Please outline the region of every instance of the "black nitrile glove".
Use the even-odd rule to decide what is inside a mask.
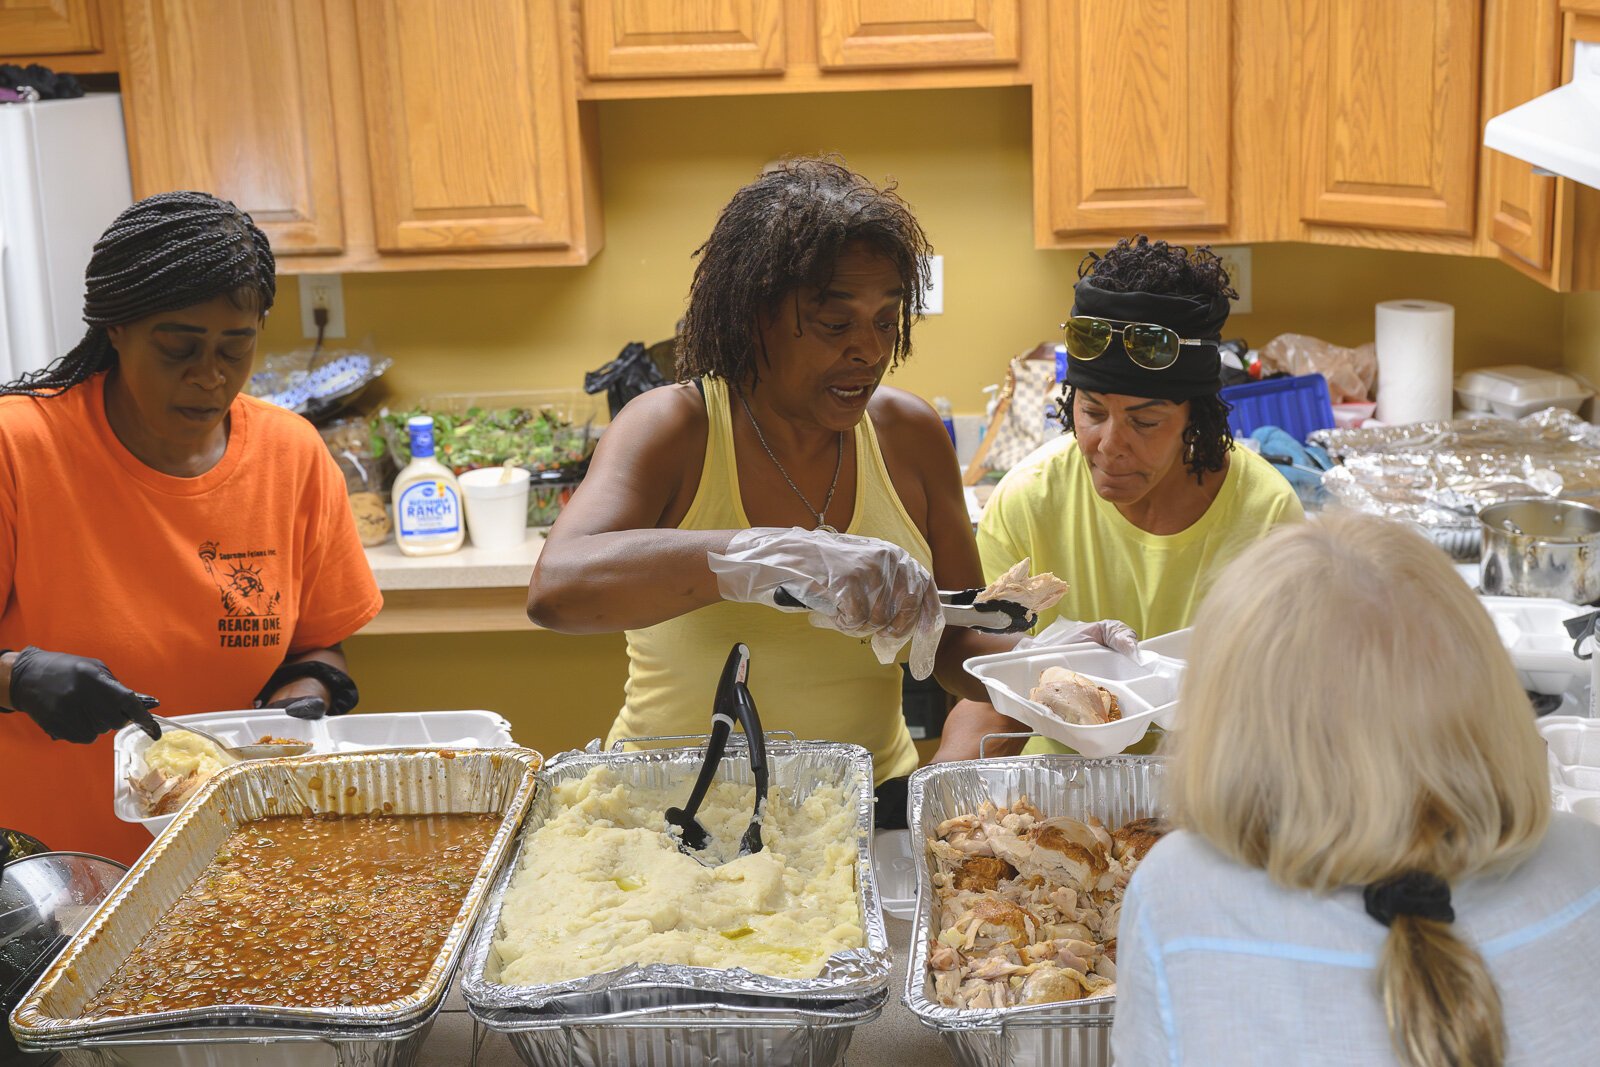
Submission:
[[[30,716],[53,739],[88,744],[102,734],[132,721],[153,738],[159,738],[162,731],[149,712],[160,704],[156,698],[134,692],[119,682],[100,660],[28,646],[18,653],[11,669],[11,707]]]
[[[327,704],[322,698],[307,696],[281,699],[257,706],[265,708],[281,709],[291,717],[304,720],[313,720],[323,718],[327,711]]]

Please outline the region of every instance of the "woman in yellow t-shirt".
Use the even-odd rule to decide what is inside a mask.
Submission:
[[[1067,331],[1068,365],[1060,411],[1069,435],[1034,454],[1005,476],[987,506],[977,532],[984,573],[990,579],[1027,556],[1034,572],[1051,571],[1071,584],[1065,599],[1039,619],[1041,628],[1056,619],[1117,620],[1142,640],[1188,626],[1211,577],[1240,550],[1276,525],[1304,517],[1290,484],[1260,456],[1233,447],[1220,388],[1219,340],[1233,294],[1222,262],[1205,248],[1192,252],[1141,236],[1085,261]],[[1022,729],[988,704],[964,700],[950,715],[936,760],[973,758],[984,734]],[[1106,644],[1120,627],[1091,627],[1086,636]],[[1036,738],[1027,751],[1062,751],[1061,746]]]
[[[919,761],[901,711],[902,672],[893,657],[909,637],[911,672],[976,697],[983,690],[959,670],[963,659],[986,649],[971,630],[942,627],[937,591],[981,585],[981,565],[962,500],[958,465],[949,437],[929,404],[882,383],[891,368],[909,355],[929,246],[920,226],[901,198],[830,160],[796,159],[775,168],[734,194],[700,251],[678,354],[678,382],[630,401],[604,435],[585,481],[552,529],[529,586],[529,616],[547,628],[576,633],[626,631],[630,673],[610,740],[706,732],[719,673],[734,641],[751,649],[749,685],[765,726],[803,737],[856,743],[873,753],[880,825],[905,824],[906,779]],[[779,587],[803,603],[805,614],[774,610]]]

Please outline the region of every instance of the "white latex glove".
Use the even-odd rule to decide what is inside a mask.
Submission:
[[[1025,637],[1018,642],[1016,649],[1021,650],[1032,648],[1085,643],[1092,643],[1130,657],[1136,657],[1139,651],[1137,634],[1124,623],[1117,620],[1082,622],[1063,618],[1059,618],[1037,634]]]
[[[930,676],[944,623],[935,582],[930,572],[901,547],[880,539],[791,528],[753,528],[736,533],[725,553],[708,553],[708,562],[724,600],[775,606],[774,596],[781,587],[805,606],[780,610],[807,611],[812,625],[836,630],[852,637],[870,637],[874,653],[882,664],[893,663],[900,649],[911,640],[910,669],[918,680]]]

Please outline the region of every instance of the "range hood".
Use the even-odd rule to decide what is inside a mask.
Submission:
[[[1485,146],[1529,162],[1536,168],[1600,189],[1600,43],[1574,42],[1573,81],[1487,121],[1482,142]]]

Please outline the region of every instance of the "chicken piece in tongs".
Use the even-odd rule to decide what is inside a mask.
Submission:
[[[1031,558],[1026,557],[984,588],[939,593],[946,624],[967,627],[989,633],[1016,633],[1032,628],[1037,622],[1038,613],[1053,607],[1068,591],[1069,585],[1050,573],[1030,574]]]

